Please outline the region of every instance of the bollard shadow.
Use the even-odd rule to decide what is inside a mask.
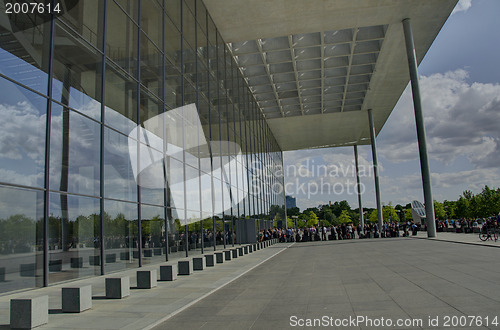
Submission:
[[[92,296],[92,300],[103,300],[108,299],[106,296]]]
[[[63,313],[62,309],[49,309],[48,313],[51,315],[54,314],[61,314]]]

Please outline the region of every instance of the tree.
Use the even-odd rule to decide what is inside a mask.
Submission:
[[[287,211],[287,215],[290,216],[298,216],[300,213],[300,209],[297,207],[291,207],[293,208],[288,208]]]
[[[334,223],[334,222],[337,218],[333,213],[331,209],[328,209],[324,211],[324,220],[328,221],[330,223]]]
[[[469,201],[465,198],[462,196],[460,196],[460,197],[455,204],[455,212],[457,217],[462,218],[469,218],[469,212],[470,214],[469,207]]]
[[[307,214],[301,213],[303,214],[299,214],[297,221],[297,226],[300,228],[304,228],[309,220],[309,216]]]
[[[444,204],[434,200],[434,208],[435,218],[440,220],[444,220],[446,216],[446,213],[445,209]]]
[[[390,202],[389,205],[383,206],[382,212],[384,221],[386,222],[393,221],[399,221],[399,218],[397,213],[393,206],[392,206]]]
[[[316,214],[311,210],[308,215],[309,216],[309,220],[307,222],[308,227],[315,226],[318,224],[318,218]]]
[[[377,212],[378,213],[376,209],[373,209],[368,218],[368,221],[371,222],[375,223],[378,222],[378,216]]]
[[[338,216],[338,221],[341,223],[348,223],[352,222],[350,215],[349,217],[349,212],[346,210],[342,210],[342,211],[339,217]]]
[[[413,216],[412,213],[412,212],[411,208],[406,208],[405,211],[405,215],[406,221],[411,221]]]

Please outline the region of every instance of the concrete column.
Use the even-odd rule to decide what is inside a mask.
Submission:
[[[355,161],[356,171],[357,185],[357,189],[356,191],[358,196],[359,214],[359,222],[362,228],[364,227],[364,218],[363,211],[361,194],[360,189],[359,167],[358,158],[358,152],[357,145],[354,145],[354,151]]]
[[[379,232],[382,229],[383,221],[382,209],[381,202],[379,182],[378,161],[376,145],[376,137],[374,123],[373,118],[372,109],[369,109],[368,112],[370,131],[371,142],[373,162],[375,181],[376,202],[377,206],[378,224],[378,228]]]
[[[435,219],[432,194],[430,172],[427,149],[426,142],[426,136],[420,95],[417,64],[416,55],[414,45],[414,41],[409,17],[402,21],[404,30],[405,39],[409,68],[413,99],[416,124],[422,179],[424,195],[424,200],[426,212],[427,233],[428,237],[436,237]]]

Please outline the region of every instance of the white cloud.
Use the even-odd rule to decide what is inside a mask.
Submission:
[[[443,74],[435,74],[428,77],[421,77],[420,81],[422,102],[425,120],[428,151],[431,157],[445,164],[449,164],[461,155],[465,155],[476,168],[498,167],[500,159],[500,132],[497,127],[500,120],[500,85],[477,83],[470,84],[466,82],[467,72],[463,70],[457,70]],[[390,119],[380,135],[379,149],[381,156],[393,162],[399,162],[418,158],[415,123],[410,87],[405,90]]]
[[[472,5],[472,0],[460,0],[455,7],[452,13],[452,15],[457,13],[460,12],[466,12]]]

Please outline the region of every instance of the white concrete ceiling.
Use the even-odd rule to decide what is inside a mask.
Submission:
[[[310,148],[370,144],[367,110],[372,108],[377,135],[382,128],[409,81],[409,75],[402,24],[403,19],[410,17],[415,40],[417,59],[421,61],[456,4],[457,0],[255,0],[203,0],[225,42],[229,45],[244,77],[278,142],[283,151]]]

